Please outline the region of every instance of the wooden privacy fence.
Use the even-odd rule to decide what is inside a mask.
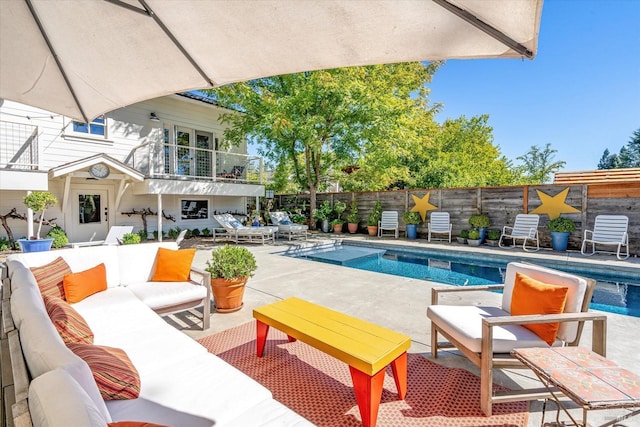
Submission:
[[[381,203],[383,210],[397,210],[403,227],[402,214],[415,206],[413,195],[423,200],[429,193],[428,202],[439,210],[450,213],[454,236],[462,230],[470,228],[468,220],[471,215],[479,213],[488,214],[492,225],[488,228],[501,230],[504,225],[512,226],[518,213],[540,213],[539,235],[541,247],[551,247],[550,234],[546,227],[550,215],[541,211],[558,210],[569,210],[573,208],[579,212],[560,214],[575,221],[577,230],[570,235],[569,249],[580,249],[585,229],[592,229],[596,216],[603,214],[626,215],[629,219],[629,240],[631,254],[640,255],[640,182],[618,182],[614,184],[603,183],[574,185],[559,185],[553,184],[498,187],[461,188],[447,189],[418,189],[385,191],[334,193],[318,193],[317,198],[317,205],[328,199],[332,204],[339,200],[346,202],[348,206],[354,197],[358,202],[358,211],[360,218],[360,231],[364,231],[369,213],[378,199]],[[309,194],[304,194],[276,195],[276,208],[291,211],[305,207],[305,215],[309,215]],[[427,232],[427,222],[422,222],[418,227],[419,237],[425,237]],[[568,189],[565,199],[561,193]],[[342,218],[350,212],[348,207]],[[553,202],[549,202],[549,198],[555,198]],[[540,208],[538,212],[533,212],[536,208]]]

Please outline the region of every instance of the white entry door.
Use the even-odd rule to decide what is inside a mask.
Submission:
[[[65,221],[67,234],[71,242],[78,242],[89,241],[93,235],[93,240],[104,240],[109,230],[109,191],[106,189],[98,189],[88,188],[86,189],[75,189],[70,191],[70,201],[66,215]]]

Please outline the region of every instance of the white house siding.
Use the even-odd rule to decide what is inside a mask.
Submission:
[[[65,117],[32,107],[6,100],[0,104],[0,120],[38,126],[39,174],[44,174],[47,170],[77,160],[104,153],[148,175],[153,157],[148,154],[136,157],[137,165],[127,161],[135,148],[148,143],[152,146],[163,141],[165,127],[172,129],[174,125],[211,133],[219,142],[223,141],[224,126],[219,123],[219,117],[225,110],[202,102],[176,95],[142,102],[106,114],[107,122],[107,137],[86,137],[72,133],[71,121]],[[173,227],[203,229],[216,227],[212,216],[214,212],[244,212],[248,198],[237,194],[252,195],[258,187],[263,191],[263,186],[248,186],[244,184],[224,184],[238,187],[239,193],[234,190],[225,192],[226,196],[212,196],[210,192],[195,189],[193,194],[176,195],[169,192],[162,194],[164,212],[176,218],[176,222],[163,220],[164,232]],[[75,177],[71,181],[71,189],[86,188],[90,186],[101,186],[109,190],[108,225],[133,225],[136,232],[142,228],[142,221],[139,215],[126,216],[121,213],[136,209],[149,208],[157,212],[157,195],[133,190],[140,183],[129,186],[116,208],[115,203],[119,181],[109,179],[98,181]],[[59,203],[47,211],[46,218],[56,218],[56,223],[67,231],[72,241],[81,241],[89,237],[71,230],[70,218],[77,213],[67,208],[67,212],[62,211],[65,177],[48,180],[48,190],[58,197]],[[22,200],[27,193],[25,187],[19,190],[0,190],[0,214],[5,214],[15,207],[20,214],[27,213]],[[183,199],[208,201],[208,218],[182,220],[181,215],[181,203]],[[27,235],[27,222],[9,219],[9,224],[16,239]],[[157,229],[157,217],[150,215],[147,219],[149,233]],[[233,153],[246,154],[246,144],[226,150]],[[155,122],[148,120],[151,112],[155,112],[161,121]],[[6,231],[0,227],[0,236],[5,237]],[[48,231],[48,227],[43,227],[43,235]],[[96,234],[95,239],[105,238]]]

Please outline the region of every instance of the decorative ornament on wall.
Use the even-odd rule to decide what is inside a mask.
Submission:
[[[430,196],[430,192],[427,192],[424,197],[420,198],[414,195],[412,195],[413,200],[416,205],[410,210],[413,212],[419,212],[421,216],[423,222],[426,221],[427,211],[433,210],[437,210],[439,207],[432,205],[429,201]]]
[[[533,214],[547,214],[550,220],[557,218],[563,213],[580,213],[581,211],[567,204],[566,200],[569,190],[569,186],[555,196],[551,196],[539,190],[536,191],[541,202],[540,206],[530,212]]]

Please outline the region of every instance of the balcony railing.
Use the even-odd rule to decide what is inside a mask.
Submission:
[[[263,164],[262,157],[243,154],[231,153],[187,146],[168,144],[157,145],[150,143],[135,148],[128,157],[126,163],[151,178],[196,179],[201,179],[242,183],[262,184],[262,176]]]
[[[0,121],[0,168],[22,170],[38,170],[38,127],[33,125],[10,122],[4,121]]]

